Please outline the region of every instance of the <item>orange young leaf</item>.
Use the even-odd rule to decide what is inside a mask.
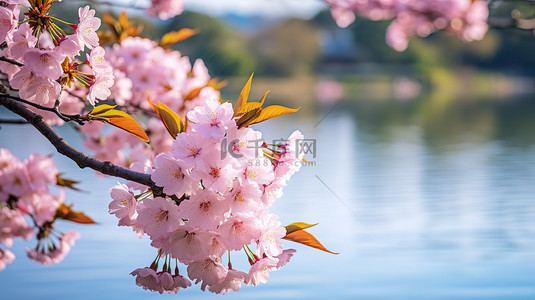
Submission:
[[[167,48],[176,43],[184,40],[195,35],[200,31],[196,29],[184,28],[177,31],[173,31],[165,34],[161,39],[159,43],[159,46],[163,48]]]
[[[317,225],[319,223],[311,224],[310,224],[302,222],[296,222],[285,226],[287,233],[288,234],[292,233],[296,231],[312,227]]]
[[[64,203],[57,208],[56,212],[55,219],[62,219],[77,223],[86,224],[96,224],[96,222],[82,212],[80,212],[72,210],[72,205],[67,205]]]
[[[260,114],[262,109],[261,108],[257,108],[246,112],[237,120],[236,119],[236,123],[239,129],[240,128],[247,127],[250,123],[253,120],[257,118]]]
[[[224,80],[225,81],[218,81],[218,78],[213,78],[211,79],[210,79],[206,86],[208,86],[214,88],[215,90],[219,90],[227,85],[228,82]]]
[[[262,106],[267,96],[267,94],[271,91],[267,91],[261,99],[260,101],[256,102],[249,102],[242,105],[237,114],[238,115],[244,114],[251,110],[259,108]]]
[[[126,131],[136,136],[142,140],[147,143],[150,141],[144,130],[140,126],[135,119],[125,112],[113,109],[108,109],[95,114],[96,113],[91,113],[88,115],[96,117],[95,120],[101,121]]]
[[[284,237],[284,239],[292,241],[306,245],[332,254],[340,254],[331,251],[327,249],[311,234],[304,230],[301,229],[288,234]]]
[[[197,87],[199,88],[195,88],[188,92],[184,98],[184,102],[185,101],[191,100],[195,98],[199,95],[201,91],[204,87]]]
[[[89,115],[96,116],[100,114],[108,111],[115,108],[117,105],[112,106],[110,105],[104,104],[94,107],[94,108],[89,114]]]
[[[180,116],[169,108],[169,107],[159,101],[157,106],[149,98],[148,100],[150,105],[156,112],[162,121],[167,130],[174,140],[175,138],[176,140],[177,134],[185,131],[185,127],[183,122]]]
[[[62,177],[63,173],[58,173],[56,176],[56,185],[69,188],[73,190],[80,191],[82,191],[73,185],[79,183],[79,181],[68,179]]]
[[[251,120],[250,125],[262,122],[266,120],[286,114],[295,112],[299,111],[300,107],[296,109],[293,109],[286,107],[278,105],[272,105],[265,108],[263,108],[259,116],[252,121]]]
[[[242,106],[243,105],[247,103],[247,101],[251,87],[252,80],[254,73],[250,76],[250,77],[240,93],[238,100],[234,108],[234,116],[236,116]]]

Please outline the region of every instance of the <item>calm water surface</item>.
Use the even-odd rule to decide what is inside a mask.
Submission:
[[[535,299],[535,112],[535,105],[528,99],[493,101],[483,99],[445,103],[426,99],[409,103],[394,102],[342,102],[320,122],[331,107],[304,109],[300,115],[284,117],[260,127],[266,137],[276,139],[287,137],[294,129],[301,129],[307,138],[316,139],[316,157],[307,157],[317,165],[304,168],[293,177],[283,196],[273,208],[285,224],[298,221],[321,223],[310,230],[326,247],[341,254],[336,256],[289,242],[284,243],[299,250],[290,263],[281,270],[271,273],[269,282],[259,287],[246,288],[225,298],[304,299],[469,299]],[[62,229],[74,228],[82,233],[82,237],[62,264],[43,267],[25,257],[24,248],[34,246],[35,241],[16,240],[12,250],[18,258],[0,274],[1,298],[75,299],[202,298],[216,298],[213,294],[201,292],[197,285],[176,295],[161,295],[144,291],[135,285],[131,270],[149,265],[155,255],[147,239],[139,240],[129,228],[117,227],[115,217],[107,214],[108,190],[117,180],[112,178],[96,179],[91,170],[79,170],[75,164],[55,153],[54,161],[71,178],[82,179],[81,188],[88,193],[67,192],[67,199],[98,221],[98,225],[59,224]],[[54,153],[53,148],[29,126],[15,130],[7,124],[0,131],[0,144],[25,159],[31,152]],[[77,148],[81,143],[72,129],[66,127],[59,130]]]

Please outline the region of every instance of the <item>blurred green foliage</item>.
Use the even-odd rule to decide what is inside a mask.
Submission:
[[[193,12],[186,11],[178,17],[173,19],[169,24],[163,26],[163,32],[178,30],[182,28],[193,28],[201,30],[199,34],[180,43],[175,46],[183,55],[187,55],[193,60],[199,58],[203,59],[211,74],[217,76],[244,75],[250,74],[256,69],[257,61],[248,46],[247,41],[244,35],[232,30],[220,20],[209,16]]]

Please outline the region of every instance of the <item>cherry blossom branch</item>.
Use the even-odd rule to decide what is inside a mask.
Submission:
[[[20,119],[0,119],[0,124],[29,124],[26,120]]]
[[[151,175],[135,171],[119,166],[107,161],[101,161],[90,156],[74,148],[70,145],[49,125],[44,121],[43,117],[31,111],[22,104],[8,95],[0,94],[0,104],[9,110],[25,119],[29,123],[35,127],[56,149],[61,154],[66,156],[75,162],[80,168],[84,168],[88,167],[94,170],[110,176],[118,177],[145,185],[151,188],[155,196],[165,196],[161,187],[156,186],[151,179]]]

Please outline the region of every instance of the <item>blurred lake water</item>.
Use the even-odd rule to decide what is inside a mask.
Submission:
[[[461,99],[453,101],[424,96],[412,101],[385,100],[371,101],[361,94],[359,100],[347,99],[322,106],[305,106],[300,113],[276,119],[258,126],[266,140],[286,138],[295,129],[301,129],[307,138],[316,140],[316,153],[306,155],[316,165],[304,167],[291,180],[282,197],[272,208],[285,224],[300,221],[320,224],[309,230],[328,248],[341,254],[333,255],[286,241],[285,246],[298,249],[290,263],[278,271],[271,273],[269,282],[258,287],[244,287],[226,298],[252,299],[535,299],[535,102],[532,97],[500,99]],[[72,162],[55,153],[53,159],[67,177],[81,180],[80,188],[87,193],[67,192],[67,199],[100,223],[96,225],[59,224],[60,229],[74,228],[83,234],[62,264],[43,267],[25,257],[24,247],[34,247],[35,241],[16,240],[12,250],[18,258],[0,274],[1,299],[104,299],[209,298],[217,297],[194,286],[172,296],[143,291],[129,274],[132,270],[149,265],[155,254],[147,239],[139,240],[129,228],[116,227],[117,219],[108,213],[109,189],[117,180],[113,178],[96,178],[92,170],[81,170]],[[2,125],[0,144],[24,159],[34,152],[54,153],[54,148],[30,126]],[[75,147],[82,148],[80,140],[71,128],[65,126],[57,130]]]

